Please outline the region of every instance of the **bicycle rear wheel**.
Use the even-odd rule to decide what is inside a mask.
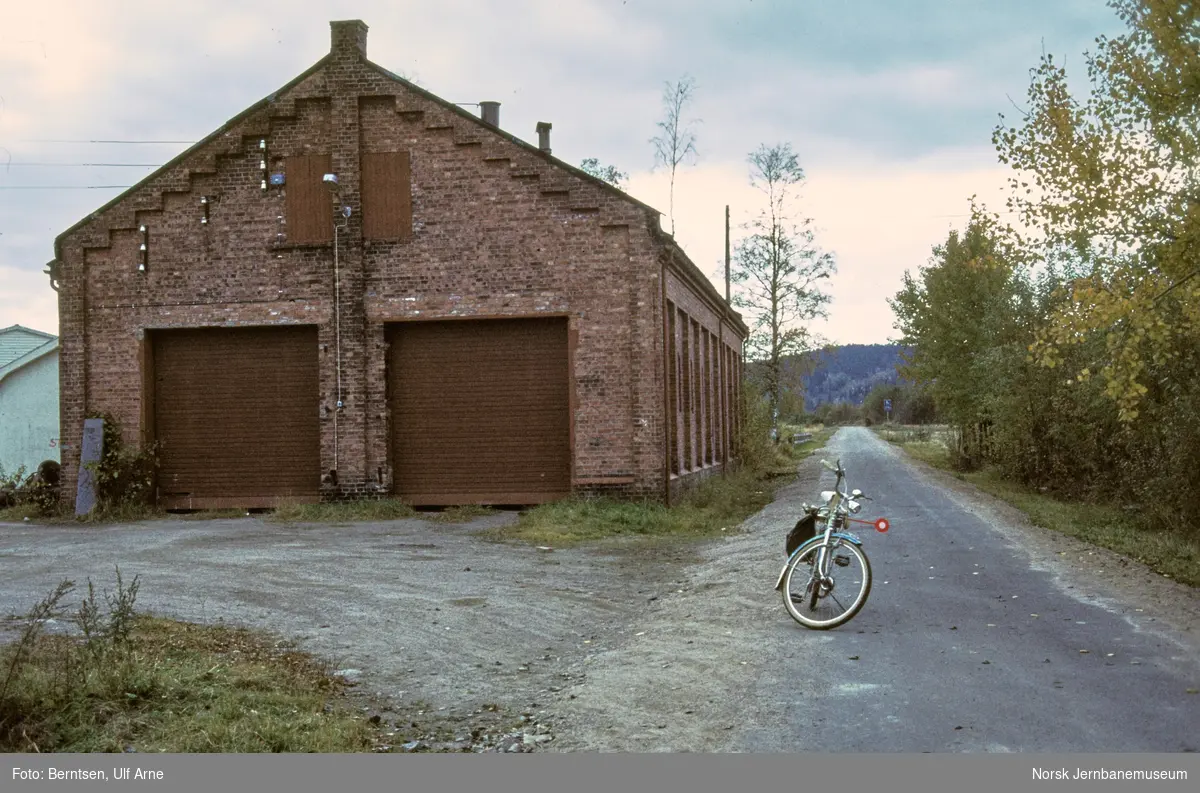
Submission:
[[[825,575],[821,575],[815,564],[823,542],[818,538],[801,547],[794,556],[785,575],[782,593],[785,607],[794,620],[809,628],[821,630],[836,627],[848,621],[862,609],[870,592],[872,581],[870,565],[865,553],[855,544],[839,539],[832,540]]]

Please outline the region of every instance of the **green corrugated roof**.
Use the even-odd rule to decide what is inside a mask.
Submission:
[[[39,347],[56,338],[53,334],[46,333],[17,325],[13,325],[0,330],[0,367],[5,366]]]

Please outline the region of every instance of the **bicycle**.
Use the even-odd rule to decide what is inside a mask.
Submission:
[[[872,500],[856,488],[846,495],[843,488],[846,473],[839,458],[836,466],[825,460],[820,461],[826,468],[838,475],[834,490],[820,493],[825,506],[803,505],[805,514],[789,533],[785,546],[788,559],[779,576],[775,589],[782,592],[785,608],[796,621],[811,629],[824,630],[839,626],[853,618],[864,606],[871,590],[872,576],[870,564],[858,536],[845,530],[848,521],[873,525],[881,534],[889,530],[889,520],[864,521],[850,517],[861,510],[860,500]]]

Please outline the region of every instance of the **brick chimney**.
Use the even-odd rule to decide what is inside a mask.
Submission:
[[[552,124],[548,122],[537,122],[536,129],[539,139],[539,149],[547,154],[551,154],[550,139],[550,132],[552,128]]]
[[[344,56],[348,55],[366,60],[367,25],[362,20],[346,20],[344,21],[331,21],[331,54]]]

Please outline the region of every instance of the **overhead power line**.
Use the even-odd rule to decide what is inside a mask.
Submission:
[[[69,189],[127,189],[133,185],[67,185],[45,186],[33,186],[19,185],[15,186],[5,185],[0,185],[0,190],[46,190]]]
[[[15,162],[6,164],[4,168],[13,167],[160,167],[162,164],[140,163],[69,163]]]
[[[189,140],[101,140],[93,139],[89,140],[81,139],[27,139],[22,142],[43,143],[84,144],[146,144],[150,145],[181,144],[191,144],[197,142]]]

